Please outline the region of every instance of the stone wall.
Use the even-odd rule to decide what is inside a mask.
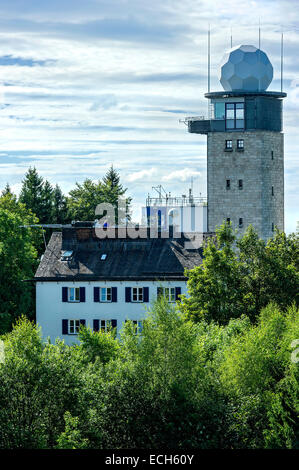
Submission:
[[[284,231],[284,162],[283,133],[267,131],[236,131],[232,132],[208,132],[207,159],[208,231],[214,232],[216,227],[229,217],[234,228],[238,228],[241,234],[251,224],[256,228],[260,236],[266,240],[273,235],[272,224]],[[237,139],[244,139],[244,151],[237,151]],[[233,151],[225,151],[225,140],[232,140]],[[243,189],[239,189],[238,180],[243,180]],[[243,227],[239,228],[239,218],[243,218]],[[230,189],[226,189],[226,180],[230,180]]]

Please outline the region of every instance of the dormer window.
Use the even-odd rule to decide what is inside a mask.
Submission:
[[[61,256],[61,261],[69,261],[71,260],[73,255],[73,251],[69,250],[70,251],[64,251],[62,255]]]

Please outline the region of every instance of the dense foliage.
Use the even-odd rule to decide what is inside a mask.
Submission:
[[[22,314],[26,314],[30,317],[34,311],[34,289],[32,285],[24,281],[32,278],[37,267],[37,252],[36,248],[40,243],[40,238],[41,234],[29,228],[21,228],[26,224],[33,224],[37,222],[36,218],[31,212],[26,209],[25,205],[17,201],[15,196],[10,193],[10,191],[5,191],[0,198],[0,334],[10,330],[13,322],[16,318]]]
[[[81,345],[67,346],[59,340],[55,344],[43,343],[38,328],[26,319],[18,320],[12,332],[4,336],[5,360],[0,366],[0,448],[200,448],[299,448],[298,431],[298,364],[291,361],[292,341],[299,336],[299,311],[293,306],[284,311],[274,304],[269,304],[260,314],[254,326],[246,316],[231,320],[225,327],[214,323],[186,321],[176,308],[160,299],[153,306],[146,319],[142,333],[137,334],[131,321],[126,324],[119,340],[112,332],[105,333],[82,329],[80,333]]]
[[[299,341],[298,281],[298,235],[278,232],[265,244],[250,226],[242,238],[238,239],[229,225],[220,226],[215,240],[211,240],[203,250],[203,264],[187,273],[189,297],[183,297],[175,307],[160,297],[148,313],[141,332],[130,322],[126,323],[119,338],[113,329],[105,333],[82,327],[79,334],[80,345],[67,346],[59,339],[54,345],[43,341],[39,328],[31,321],[34,296],[31,284],[23,281],[33,276],[42,239],[41,231],[22,226],[36,224],[49,211],[52,222],[60,223],[66,213],[84,219],[84,213],[75,212],[84,206],[86,218],[92,218],[94,201],[116,203],[117,197],[126,193],[112,167],[103,180],[97,184],[87,180],[70,193],[70,200],[65,199],[59,187],[53,188],[32,169],[26,175],[19,202],[7,185],[0,198],[0,334],[4,342],[4,357],[0,354],[0,448],[199,448],[299,448],[299,368],[299,350],[294,350]]]
[[[273,301],[283,308],[285,308],[295,302],[298,307],[299,301],[299,236],[295,234],[286,235],[285,233],[277,231],[267,243],[260,239],[254,229],[250,226],[242,237],[238,239],[230,225],[224,224],[217,231],[216,238],[209,241],[203,252],[203,264],[187,272],[188,278],[188,290],[191,297],[182,299],[183,310],[188,318],[196,322],[204,319],[208,321],[214,320],[222,324],[227,324],[231,318],[236,318],[243,314],[247,314],[253,322],[259,313],[269,302]]]

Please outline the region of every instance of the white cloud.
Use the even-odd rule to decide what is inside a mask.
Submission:
[[[145,180],[147,181],[152,177],[157,174],[157,169],[155,168],[150,168],[148,169],[135,172],[127,176],[127,180],[130,182],[142,181]]]
[[[299,145],[297,118],[299,111],[298,85],[299,3],[292,0],[262,1],[246,0],[202,0],[198,2],[170,0],[149,2],[144,0],[53,0],[48,3],[35,0],[1,0],[0,5],[0,163],[0,189],[8,182],[15,186],[20,183],[29,165],[35,165],[42,175],[53,183],[58,182],[66,193],[77,181],[82,181],[85,177],[100,178],[111,163],[120,170],[122,179],[131,191],[136,204],[142,204],[151,187],[163,181],[168,189],[179,194],[185,190],[183,183],[197,176],[202,188],[205,172],[205,136],[188,134],[186,127],[177,121],[185,115],[207,115],[207,102],[203,96],[207,86],[207,27],[211,22],[211,90],[221,90],[218,78],[219,64],[224,51],[230,45],[230,26],[233,33],[233,43],[251,43],[256,45],[258,40],[258,17],[262,19],[262,44],[274,66],[274,80],[270,86],[271,90],[280,89],[280,35],[282,19],[285,33],[285,62],[284,66],[285,90],[289,95],[284,104],[285,167],[298,181],[299,171],[296,161]],[[293,203],[299,206],[298,193],[292,192],[292,205],[286,197],[286,218],[292,218]],[[2,56],[10,56],[21,60],[13,65],[1,65]]]
[[[169,181],[180,181],[184,182],[191,179],[191,177],[200,177],[201,173],[198,171],[192,170],[192,168],[185,168],[181,170],[176,170],[169,173],[170,174],[165,175],[162,177],[162,181],[168,182]]]

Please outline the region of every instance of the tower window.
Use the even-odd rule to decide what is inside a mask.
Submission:
[[[240,228],[243,227],[243,218],[239,218],[239,226]]]
[[[226,182],[226,189],[230,189],[230,179],[227,179]]]
[[[232,140],[226,140],[225,143],[225,149],[228,150],[232,150]]]
[[[274,232],[274,223],[272,221],[272,232]]]
[[[242,139],[238,139],[237,142],[237,149],[240,150],[244,150],[244,140]]]
[[[243,188],[243,181],[244,180],[240,179],[238,181],[238,186],[241,191]]]
[[[231,220],[232,219],[228,218],[226,220],[228,225],[229,223],[230,225]]]
[[[225,112],[226,129],[243,129],[244,127],[244,104],[243,102],[241,103],[226,103]]]
[[[275,152],[271,151],[271,159],[274,160],[274,153]]]
[[[274,186],[272,186],[272,196],[274,196]]]

